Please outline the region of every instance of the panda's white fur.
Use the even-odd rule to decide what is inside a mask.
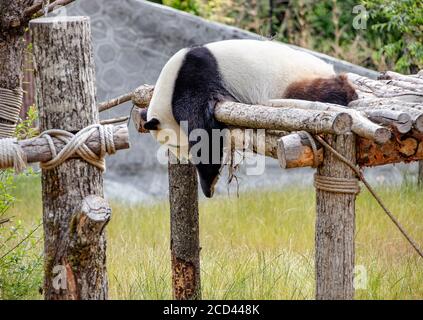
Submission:
[[[304,79],[310,79],[320,77],[329,77],[335,74],[332,66],[309,54],[293,49],[286,45],[272,41],[242,40],[228,40],[211,43],[204,46],[212,52],[216,59],[227,90],[239,101],[248,104],[262,104],[266,105],[269,99],[273,99],[282,98],[287,86],[292,83]]]
[[[157,130],[151,130],[150,132],[157,141],[163,144],[166,144],[172,153],[173,153],[178,157],[186,157],[189,155],[188,148],[188,139],[186,135],[174,118],[172,110],[172,98],[174,86],[179,70],[183,62],[186,53],[189,49],[181,49],[174,55],[170,59],[163,68],[156,83],[153,95],[148,108],[147,115],[147,121],[148,121],[154,118],[158,119],[160,123]]]

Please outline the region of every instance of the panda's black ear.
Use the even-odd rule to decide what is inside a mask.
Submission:
[[[160,123],[159,119],[153,118],[152,119],[144,123],[143,128],[149,130],[158,130],[158,126]]]

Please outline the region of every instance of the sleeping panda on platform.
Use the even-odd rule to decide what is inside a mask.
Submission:
[[[336,75],[332,66],[309,54],[296,50],[277,42],[252,40],[226,40],[180,50],[166,63],[158,79],[147,113],[147,121],[144,125],[159,142],[166,144],[175,155],[188,154],[188,150],[200,140],[199,138],[188,141],[189,134],[196,129],[204,129],[210,138],[213,129],[222,129],[226,127],[214,118],[214,108],[217,103],[227,99],[247,104],[259,104],[266,105],[270,99],[290,98],[333,103],[345,106],[357,96],[344,75]],[[221,169],[221,163],[213,163],[212,159],[222,159],[223,153],[222,143],[217,150],[212,150],[212,142],[206,149],[208,161],[196,164],[202,190],[206,197],[211,197]],[[188,127],[181,130],[181,125],[186,123]]]

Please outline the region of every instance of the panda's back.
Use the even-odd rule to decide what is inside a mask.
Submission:
[[[247,40],[227,40],[211,43],[204,46],[210,51],[216,59],[219,70],[226,89],[239,101],[252,104],[257,103],[265,104],[270,99],[282,98],[287,87],[291,84],[297,81],[322,77],[329,77],[335,74],[332,66],[309,54],[293,49],[286,45],[277,42],[269,41]]]

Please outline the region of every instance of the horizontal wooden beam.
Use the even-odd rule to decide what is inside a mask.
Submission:
[[[244,127],[258,129],[267,129],[293,131],[305,130],[316,134],[321,133],[343,134],[351,131],[352,120],[350,115],[345,112],[337,112],[313,110],[307,110],[292,108],[288,109],[257,105],[251,105],[234,102],[221,102],[215,108],[214,115],[217,120],[231,126]]]
[[[19,146],[21,147],[26,156],[27,163],[42,162],[46,162],[52,159],[52,156],[48,142],[44,137],[36,137],[34,138],[18,141]],[[129,148],[129,138],[128,129],[126,124],[118,125],[113,127],[113,139],[116,150],[127,149]],[[95,154],[100,155],[101,147],[99,132],[95,131],[87,140],[86,144]],[[66,143],[54,137],[52,138],[58,154],[64,147]],[[0,170],[5,168],[0,166]]]
[[[351,130],[358,135],[375,141],[378,143],[383,143],[390,139],[391,134],[389,129],[381,126],[371,121],[360,112],[347,108],[332,104],[326,103],[293,99],[276,99],[269,101],[269,104],[274,107],[283,108],[295,108],[309,110],[313,110],[325,112],[344,112],[349,114],[352,119],[352,123]]]

